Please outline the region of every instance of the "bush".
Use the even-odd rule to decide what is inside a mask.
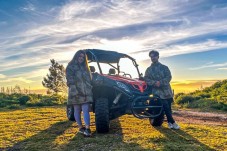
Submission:
[[[185,93],[176,93],[178,94],[174,95],[174,99],[176,99],[180,96],[185,95]]]
[[[226,111],[227,111],[227,105],[225,103],[221,110]]]
[[[25,95],[21,97],[18,99],[20,105],[25,105],[28,101],[32,99],[30,96]]]
[[[1,98],[0,101],[0,107],[4,107],[9,106],[14,104],[18,104],[18,101],[16,100],[10,100],[5,98]]]
[[[20,107],[20,105],[18,104],[14,104],[6,107],[9,109],[19,109]]]
[[[55,105],[62,104],[66,103],[66,99],[65,96],[61,96],[61,95],[54,94],[50,96],[48,95],[34,94],[30,94],[28,95],[16,93],[12,94],[8,94],[0,93],[0,108],[3,107],[5,107],[15,109],[19,107],[19,105],[34,106],[50,106]]]
[[[36,106],[39,102],[39,100],[37,99],[31,98],[33,99],[31,99],[28,101],[26,103],[27,106]]]
[[[208,99],[198,99],[200,100],[196,100],[192,103],[187,106],[187,107],[192,108],[208,108],[217,103],[217,102],[214,101],[216,100]]]
[[[222,109],[222,105],[219,103],[215,103],[217,104],[214,104],[210,107],[214,109],[221,110]]]
[[[7,106],[8,105],[4,102],[0,102],[0,107],[2,108]]]
[[[40,101],[41,103],[49,106],[52,105],[64,104],[66,99],[62,96],[58,95],[53,95],[51,96],[43,96],[43,97]]]
[[[23,97],[23,94],[15,93],[11,94],[6,95],[6,99],[11,100],[18,100],[18,97],[19,99],[22,95]]]
[[[190,103],[194,101],[196,99],[192,96],[188,95],[181,95],[174,101],[178,104],[181,104]]]
[[[212,96],[208,93],[201,93],[197,95],[200,96],[202,98],[210,98]]]

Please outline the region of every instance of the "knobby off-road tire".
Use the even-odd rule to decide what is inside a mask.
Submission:
[[[74,109],[73,105],[67,105],[66,108],[66,112],[68,120],[73,121],[75,121],[74,113]]]
[[[99,133],[105,133],[109,132],[109,124],[110,122],[109,118],[109,114],[108,99],[104,98],[100,98],[96,100],[95,107],[95,115],[96,131]]]
[[[149,118],[149,121],[152,126],[161,126],[163,124],[164,118],[164,111],[162,110],[161,114],[157,117],[153,119]]]

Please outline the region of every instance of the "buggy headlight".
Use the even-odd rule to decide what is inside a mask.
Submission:
[[[126,91],[130,93],[130,88],[129,90],[128,86],[121,82],[116,82],[118,87],[125,90]]]

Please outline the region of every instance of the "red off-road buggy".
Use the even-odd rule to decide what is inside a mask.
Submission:
[[[94,49],[85,49],[86,53],[88,57],[90,69],[92,73],[93,77],[93,97],[94,101],[92,105],[92,109],[95,114],[96,129],[98,133],[104,133],[109,131],[110,120],[117,118],[125,114],[132,114],[136,117],[141,119],[148,118],[152,126],[161,126],[163,122],[164,118],[163,110],[162,105],[159,100],[159,98],[151,96],[151,87],[148,86],[143,79],[142,75],[139,71],[138,65],[135,59],[125,54],[113,51],[109,51]],[[73,108],[71,105],[67,105],[67,116],[69,120],[74,120]],[[137,78],[132,78],[132,73],[137,73]],[[129,71],[128,72],[122,71],[123,68]],[[104,73],[104,70],[108,71],[108,73]],[[95,68],[99,70],[96,72]],[[121,60],[125,60],[122,63]],[[133,69],[136,72],[132,72]],[[128,60],[125,62],[126,58]]]

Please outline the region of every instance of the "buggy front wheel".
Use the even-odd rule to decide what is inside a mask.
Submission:
[[[96,100],[95,105],[95,117],[96,129],[98,133],[105,133],[109,132],[109,120],[110,122],[109,118],[109,114],[108,99],[104,98],[100,98]]]

